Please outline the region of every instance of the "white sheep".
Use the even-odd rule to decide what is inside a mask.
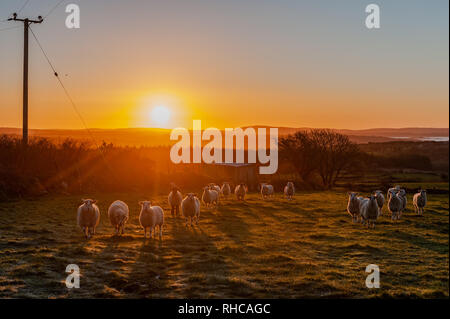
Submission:
[[[162,228],[164,224],[164,213],[163,209],[159,206],[152,206],[150,201],[140,201],[141,209],[139,217],[139,221],[141,226],[144,230],[144,238],[147,238],[147,229],[149,229],[150,236],[148,237],[152,238],[153,231],[155,228],[155,235],[156,233],[156,227],[159,226],[159,238],[162,239]]]
[[[287,182],[287,184],[284,188],[284,192],[285,196],[288,200],[292,200],[295,193],[295,188],[293,182]]]
[[[228,182],[224,182],[221,188],[221,193],[224,197],[228,197],[231,193],[231,188]]]
[[[218,192],[210,187],[206,186],[208,187],[204,187],[202,197],[202,201],[206,206],[207,207],[215,205],[218,206],[219,196]]]
[[[262,183],[261,186],[261,195],[263,200],[264,200],[268,197],[272,197],[272,196],[274,192],[274,187],[271,185],[266,183]]]
[[[114,227],[115,231],[115,235],[122,235],[124,232],[125,225],[129,217],[129,209],[127,205],[127,204],[122,201],[118,200],[115,200],[110,206],[108,210],[108,215],[112,226]]]
[[[384,205],[385,201],[385,198],[382,192],[383,191],[377,190],[374,193],[379,209],[379,216],[383,215],[382,214],[382,209]]]
[[[171,208],[171,215],[172,217],[180,215],[179,214],[180,207],[182,200],[182,195],[179,189],[174,185],[172,185],[171,191],[168,196],[168,201],[169,205]]]
[[[195,218],[195,223],[198,224],[200,216],[200,202],[195,193],[188,193],[186,197],[183,200],[181,206],[182,213],[186,220],[186,221],[185,225],[188,226],[188,220],[190,224],[192,226],[193,221]]]
[[[398,191],[392,188],[389,192],[388,199],[389,197],[388,205],[388,209],[391,214],[391,219],[394,220],[400,219],[399,218],[403,204],[403,202],[399,195],[398,196]]]
[[[237,200],[241,200],[244,201],[245,199],[246,194],[248,189],[247,188],[246,184],[242,183],[240,184],[239,184],[235,187],[235,191],[234,192]]]
[[[82,229],[83,233],[87,239],[91,238],[95,233],[96,227],[98,226],[100,219],[100,214],[98,206],[96,205],[97,201],[90,199],[82,199],[82,205],[79,206],[77,212],[77,222],[78,226]]]
[[[360,213],[363,220],[363,225],[367,223],[367,225],[369,228],[371,223],[372,223],[372,227],[375,228],[375,223],[378,217],[379,213],[379,208],[378,204],[374,195],[370,195],[370,197],[368,198],[364,198],[360,203]]]
[[[348,197],[347,212],[352,216],[352,220],[354,223],[359,221],[360,217],[361,217],[360,212],[360,201],[361,197],[358,197],[358,194],[354,192],[348,192],[349,198]]]
[[[424,209],[427,203],[427,195],[426,190],[421,189],[418,193],[414,194],[413,199],[413,204],[415,211],[418,215],[423,215]]]

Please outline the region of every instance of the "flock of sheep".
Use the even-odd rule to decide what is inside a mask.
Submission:
[[[358,193],[352,192],[348,192],[349,198],[348,197],[347,211],[352,217],[353,222],[360,222],[368,227],[372,226],[374,229],[376,220],[382,215],[382,211],[385,201],[385,197],[381,191],[377,190],[367,198],[358,196]],[[387,193],[387,206],[393,220],[397,220],[401,218],[403,212],[406,208],[407,202],[406,191],[398,185],[389,189]],[[414,194],[413,199],[413,204],[415,212],[419,215],[422,215],[427,202],[426,190],[421,189],[418,193]]]
[[[364,225],[375,227],[375,222],[382,214],[385,198],[381,191],[376,191],[367,198],[359,196],[354,192],[349,192],[347,211],[352,217],[353,222],[360,222]],[[200,203],[199,196],[195,193],[187,193],[184,199],[178,187],[172,184],[168,199],[172,217],[180,216],[180,207],[186,226],[199,223],[200,216]],[[164,210],[159,206],[152,206],[150,201],[139,201],[141,207],[139,222],[144,231],[144,236],[146,239],[148,232],[150,239],[157,229],[161,239],[164,222]],[[100,220],[100,212],[95,200],[89,199],[83,199],[77,211],[77,224],[82,230],[86,238],[91,238]],[[115,231],[115,235],[122,235],[126,224],[129,218],[129,209],[127,204],[119,200],[115,200],[108,209],[108,216]],[[406,191],[399,186],[387,190],[387,206],[393,220],[399,220],[407,205]],[[230,183],[224,182],[221,187],[212,183],[203,188],[201,199],[206,207],[216,207],[221,196],[225,198],[231,195],[231,188]],[[421,190],[413,196],[413,205],[417,214],[422,215],[427,202],[426,190]],[[263,200],[272,197],[274,193],[274,186],[263,182],[260,186],[260,192]],[[242,183],[235,186],[234,195],[238,201],[243,201],[248,191],[246,184]],[[292,200],[295,193],[295,188],[293,182],[288,182],[284,189],[284,195],[288,200]]]
[[[180,210],[185,219],[186,225],[198,224],[200,216],[200,201],[196,193],[187,193],[184,199],[181,192],[178,187],[172,184],[168,199],[171,210],[172,217],[176,217],[180,215]],[[159,206],[152,206],[150,201],[139,201],[141,208],[139,219],[140,224],[144,231],[144,237],[146,238],[149,231],[149,238],[159,230],[159,238],[162,238],[162,228],[164,224],[164,210]],[[96,200],[90,199],[83,199],[77,211],[77,224],[82,230],[86,238],[91,238],[94,234],[100,220],[100,212]],[[126,224],[129,218],[129,209],[127,204],[119,200],[115,200],[108,209],[108,216],[112,225],[115,230],[115,235],[122,235]],[[214,207],[218,205],[220,196],[227,198],[231,193],[231,188],[230,183],[224,182],[222,187],[212,183],[203,188],[203,193],[201,197],[203,204],[207,207]],[[242,183],[235,186],[234,193],[237,200],[243,201],[248,191],[247,185]],[[261,195],[263,199],[270,197],[274,194],[274,187],[266,183],[261,183]],[[294,183],[288,182],[284,189],[284,193],[287,199],[292,200],[295,192]]]

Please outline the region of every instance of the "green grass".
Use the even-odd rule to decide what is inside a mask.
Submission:
[[[263,202],[255,193],[243,204],[230,199],[222,201],[218,210],[202,209],[200,225],[186,229],[182,220],[171,218],[165,195],[151,198],[166,211],[166,223],[163,240],[144,240],[142,231],[138,225],[138,201],[147,198],[142,193],[97,195],[102,216],[97,235],[89,241],[85,240],[75,222],[79,196],[48,197],[36,200],[0,203],[0,297],[63,298],[142,298],[311,298],[336,297],[351,298],[390,297],[423,297],[427,298],[448,297],[449,281],[449,208],[447,195],[430,195],[428,206],[423,217],[416,217],[412,211],[410,197],[407,211],[399,222],[392,223],[386,211],[373,230],[366,229],[359,224],[353,224],[346,212],[347,195],[343,192],[316,192],[297,194],[292,203],[278,195],[272,200]],[[114,199],[121,199],[129,203],[131,216],[123,238],[111,237],[113,231],[106,216],[107,207]],[[65,267],[73,262],[81,268],[81,288],[69,290],[65,286]],[[369,289],[365,287],[367,264],[377,264],[381,271],[381,289]]]

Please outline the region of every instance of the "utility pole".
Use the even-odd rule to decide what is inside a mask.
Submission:
[[[42,23],[43,19],[40,15],[37,20],[32,20],[27,18],[23,19],[17,19],[17,13],[13,13],[13,17],[8,19],[8,21],[19,21],[24,23],[24,48],[23,71],[23,132],[22,141],[25,146],[28,144],[28,31],[30,23]]]

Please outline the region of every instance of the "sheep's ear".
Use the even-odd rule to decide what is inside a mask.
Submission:
[[[95,204],[97,203],[97,200],[93,200],[92,203]]]
[[[143,201],[139,201],[139,203],[138,201],[139,205],[143,206],[141,205],[143,205]]]

